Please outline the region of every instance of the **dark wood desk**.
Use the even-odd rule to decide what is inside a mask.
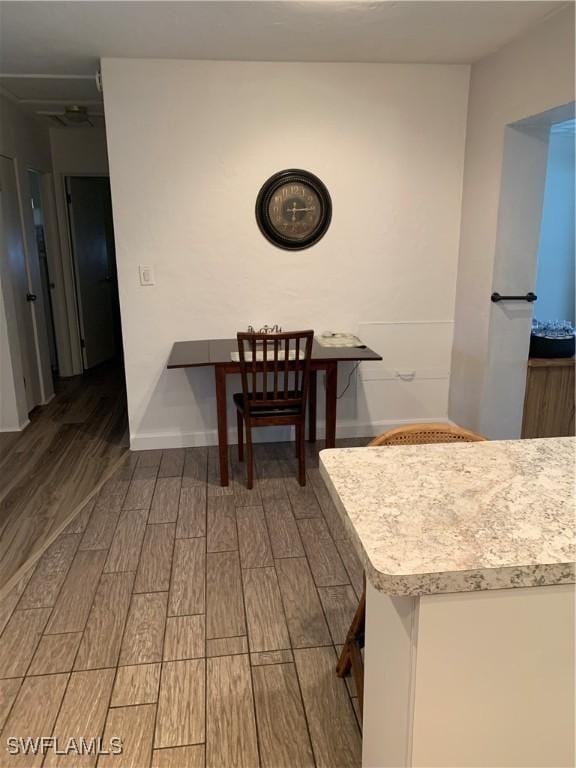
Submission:
[[[239,374],[240,370],[239,363],[232,360],[231,353],[237,351],[237,339],[204,340],[175,342],[172,348],[167,365],[167,369],[202,367],[214,367],[216,391],[220,472],[221,485],[226,486],[229,482],[226,378],[227,374]],[[382,357],[369,348],[349,348],[323,347],[314,340],[310,370],[309,419],[309,441],[314,442],[316,438],[316,411],[317,371],[326,371],[326,447],[330,448],[335,446],[336,432],[337,386],[337,368],[338,362],[382,361]]]

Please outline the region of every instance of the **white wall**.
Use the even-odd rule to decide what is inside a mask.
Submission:
[[[18,213],[18,199],[15,181],[15,171],[13,161],[0,156],[0,348],[0,431],[5,432],[21,430],[28,422],[28,400],[24,379],[27,360],[24,356],[27,351],[25,330],[20,311],[22,307],[17,305],[15,288],[22,273],[19,268],[24,258],[20,219]]]
[[[215,442],[214,394],[211,371],[165,371],[165,365],[174,340],[231,336],[249,324],[279,323],[285,328],[308,327],[354,331],[365,321],[451,321],[453,317],[469,67],[464,66],[244,63],[136,60],[103,60],[102,67],[132,444],[134,448]],[[253,208],[260,185],[274,172],[289,167],[303,167],[321,176],[333,199],[333,220],[327,235],[312,249],[293,253],[276,249],[259,234]],[[339,432],[367,433],[384,425],[381,414],[394,421],[387,398],[393,387],[382,381],[352,388],[340,402]],[[437,382],[392,385],[405,387],[413,416],[446,417],[447,383],[443,381],[444,396],[436,397]],[[138,263],[155,267],[156,286],[141,288],[138,282]],[[430,412],[430,397],[441,412]]]
[[[108,164],[105,128],[99,124],[93,127],[69,128],[50,128],[50,141],[54,179],[56,216],[58,223],[58,236],[59,246],[57,258],[50,263],[51,271],[60,290],[61,300],[54,309],[55,330],[57,338],[59,368],[61,376],[69,376],[82,373],[83,368],[74,284],[73,268],[69,232],[65,184],[65,176],[80,175],[108,175]]]
[[[503,387],[503,372],[497,361],[492,365],[490,357],[491,340],[496,345],[502,343],[502,335],[490,327],[501,320],[502,307],[490,303],[491,290],[505,291],[493,283],[497,252],[498,220],[504,157],[504,144],[506,125],[570,102],[574,97],[574,12],[572,7],[559,13],[491,56],[473,65],[471,74],[467,128],[462,219],[450,392],[449,414],[453,421],[491,436],[510,437],[515,435],[498,433],[506,413],[506,404],[499,403],[498,396]],[[529,269],[535,273],[535,252],[525,254],[532,262]],[[514,395],[521,403],[524,392],[516,390]],[[527,353],[528,337],[524,341]]]
[[[536,263],[546,170],[548,126],[516,124],[507,127],[505,133],[499,207],[492,287],[503,295],[523,295],[535,289],[536,275]],[[489,327],[488,354],[485,371],[481,421],[479,431],[491,438],[506,439],[519,438],[521,434],[532,316],[534,304],[524,301],[503,301],[492,305]]]
[[[27,422],[26,402],[23,397],[19,403],[19,393],[16,384],[21,378],[21,372],[15,372],[13,361],[14,357],[10,343],[9,325],[13,322],[5,297],[7,289],[5,285],[5,278],[2,270],[0,270],[0,432],[20,431]],[[0,213],[4,214],[3,208]]]
[[[0,96],[0,153],[14,162],[19,201],[19,221],[12,222],[22,230],[24,250],[30,273],[30,288],[39,297],[32,309],[33,325],[32,356],[38,375],[31,376],[28,406],[21,396],[9,397],[17,408],[17,412],[6,415],[5,424],[0,423],[0,429],[13,429],[27,423],[27,410],[34,406],[48,401],[53,395],[52,377],[38,261],[35,242],[35,234],[27,171],[33,169],[48,174],[51,170],[51,162],[48,129],[22,112],[12,103]],[[25,354],[24,331],[22,327],[7,323],[7,332],[10,336],[10,343],[2,345],[2,356],[7,370],[22,371],[22,360],[14,359]],[[24,386],[19,374],[13,384],[16,392]],[[7,360],[7,352],[11,351],[11,361]],[[4,291],[11,290],[10,286],[4,286]],[[5,273],[4,282],[9,279]]]
[[[540,237],[536,286],[538,300],[535,310],[535,316],[541,320],[575,320],[575,249],[574,245],[575,225],[575,137],[572,127],[572,132],[565,131],[557,132],[553,128],[550,134]]]

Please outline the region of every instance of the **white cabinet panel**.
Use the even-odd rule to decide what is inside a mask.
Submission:
[[[416,379],[446,379],[449,375],[453,327],[452,322],[372,322],[358,324],[358,335],[366,345],[378,352],[383,357],[383,361],[363,363],[361,367],[361,376],[363,380],[399,379],[403,380]]]

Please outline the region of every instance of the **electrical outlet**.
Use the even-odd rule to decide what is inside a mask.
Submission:
[[[153,268],[151,266],[139,265],[139,270],[140,286],[151,286],[155,285],[155,281]]]

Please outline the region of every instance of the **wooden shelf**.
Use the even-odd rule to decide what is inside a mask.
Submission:
[[[569,358],[532,358],[528,360],[527,375],[523,420],[522,437],[529,438],[569,436],[575,434],[575,357]]]
[[[576,358],[573,355],[572,357],[554,358],[528,358],[528,367],[575,367]]]

